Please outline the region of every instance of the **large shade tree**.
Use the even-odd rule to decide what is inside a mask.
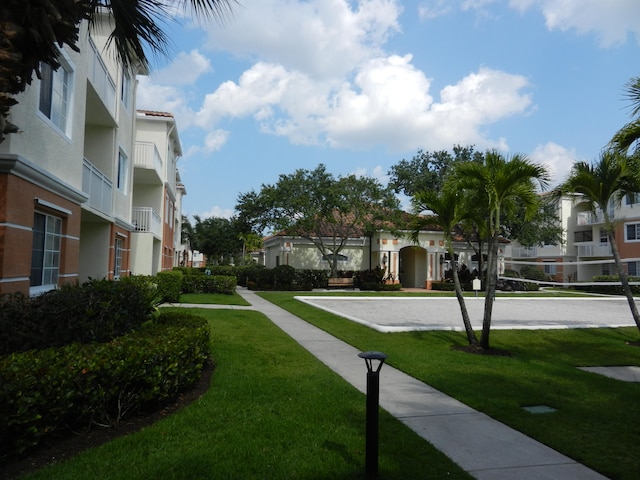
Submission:
[[[336,278],[338,257],[350,238],[363,236],[371,233],[374,229],[394,225],[394,217],[399,211],[399,203],[392,190],[384,187],[375,178],[352,175],[336,177],[327,171],[325,165],[321,164],[313,170],[299,169],[291,174],[281,174],[276,184],[263,184],[259,192],[253,190],[239,196],[236,208],[239,217],[259,231],[268,229],[275,233],[282,233],[307,239],[315,245],[325,259],[329,260],[331,276]]]
[[[630,157],[612,150],[608,150],[601,153],[599,160],[593,163],[585,162],[575,162],[565,182],[556,188],[556,194],[560,196],[568,193],[580,195],[579,200],[585,201],[591,211],[600,211],[604,219],[604,226],[621,284],[635,322],[640,330],[640,316],[628,280],[626,271],[621,261],[619,252],[615,238],[615,222],[610,216],[608,208],[611,202],[616,206],[620,205],[626,195],[635,196],[640,193],[640,163],[637,156]]]
[[[482,162],[459,162],[447,178],[448,186],[463,196],[468,196],[476,213],[479,205],[484,211],[485,218],[483,228],[487,235],[487,274],[485,284],[485,300],[482,333],[479,345],[482,349],[489,349],[492,313],[496,290],[498,271],[498,254],[499,240],[503,230],[504,212],[515,208],[515,201],[520,202],[524,208],[524,218],[528,219],[533,217],[539,209],[539,197],[536,181],[542,189],[548,185],[549,175],[544,166],[532,162],[522,155],[506,156],[496,151],[487,151]]]
[[[111,10],[113,30],[110,35],[110,41],[114,46],[118,57],[125,67],[136,64],[149,66],[148,54],[166,54],[171,41],[161,27],[173,18],[176,8],[190,7],[197,16],[223,18],[230,13],[235,0],[1,0],[0,5],[0,143],[7,134],[16,132],[19,128],[8,120],[11,107],[17,103],[15,96],[25,90],[35,75],[39,76],[39,66],[41,62],[56,68],[60,66],[58,62],[59,48],[65,45],[79,52],[78,45],[80,23],[84,20],[93,21],[100,10],[105,8]]]
[[[195,223],[194,230],[194,243],[193,247],[202,253],[207,256],[207,263],[216,264],[228,264],[243,254],[243,234],[249,233],[243,230],[243,223],[236,217],[229,218],[217,217],[212,217],[204,219],[194,214]]]

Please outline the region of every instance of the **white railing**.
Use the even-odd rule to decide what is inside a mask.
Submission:
[[[612,255],[611,248],[610,244],[606,243],[577,243],[576,245],[578,249],[578,257],[606,257]]]
[[[513,247],[512,250],[512,258],[534,258],[538,256],[536,247]]]
[[[107,69],[105,64],[92,39],[89,37],[89,44],[93,54],[89,57],[88,74],[88,78],[110,113],[115,119],[116,103],[116,85]]]
[[[135,227],[135,232],[149,232],[161,237],[162,235],[162,222],[161,217],[152,207],[133,207],[132,212],[132,223]]]
[[[577,212],[576,223],[578,226],[585,225],[599,224],[605,222],[604,214],[601,209],[597,209],[594,211]],[[609,207],[608,211],[608,215],[610,220],[614,220],[617,218],[615,209]]]
[[[135,142],[134,155],[134,166],[148,168],[156,170],[160,178],[162,178],[162,169],[163,161],[155,144],[150,142]]]
[[[112,214],[113,192],[113,188],[112,181],[96,167],[85,158],[83,162],[82,191],[89,196],[88,204],[95,209],[109,216]]]

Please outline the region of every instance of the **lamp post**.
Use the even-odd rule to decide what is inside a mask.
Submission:
[[[357,354],[365,360],[367,368],[366,407],[366,434],[365,465],[366,473],[369,478],[373,478],[378,472],[378,426],[379,390],[379,373],[388,355],[380,352],[370,351]],[[374,365],[375,360],[378,364]]]

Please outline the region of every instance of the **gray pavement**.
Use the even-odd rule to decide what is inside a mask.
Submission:
[[[299,300],[382,332],[394,332],[424,330],[463,330],[460,309],[456,297],[382,297],[298,296]],[[598,297],[578,298],[570,297],[498,297],[494,303],[492,318],[492,329],[556,329],[635,326],[626,298]],[[469,297],[465,302],[474,329],[481,329],[483,316],[484,298]]]
[[[428,441],[476,478],[482,480],[594,480],[607,478],[581,464],[481,413],[386,364],[380,374],[380,406],[396,417],[423,438]],[[238,288],[238,292],[257,310],[263,313],[281,329],[343,378],[362,392],[366,393],[366,373],[364,362],[357,356],[358,350],[243,288]],[[391,308],[378,306],[377,310]],[[200,307],[204,305],[189,305]]]

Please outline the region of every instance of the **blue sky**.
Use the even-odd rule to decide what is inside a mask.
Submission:
[[[183,202],[184,215],[231,217],[239,194],[254,190],[300,168],[313,169],[321,162],[336,176],[354,173],[376,177],[386,185],[389,168],[404,158],[409,160],[420,150],[449,150],[456,144],[498,149],[509,155],[519,153],[548,166],[556,183],[563,180],[574,160],[595,160],[612,135],[629,120],[629,107],[623,95],[625,82],[640,74],[637,64],[640,52],[640,1],[634,0],[434,0],[418,1],[370,0],[359,1],[335,0],[242,0],[224,23],[193,21],[184,16],[166,28],[174,43],[171,56],[157,61],[149,77],[139,77],[138,108],[172,112],[177,119],[184,155],[177,164],[188,193]]]

